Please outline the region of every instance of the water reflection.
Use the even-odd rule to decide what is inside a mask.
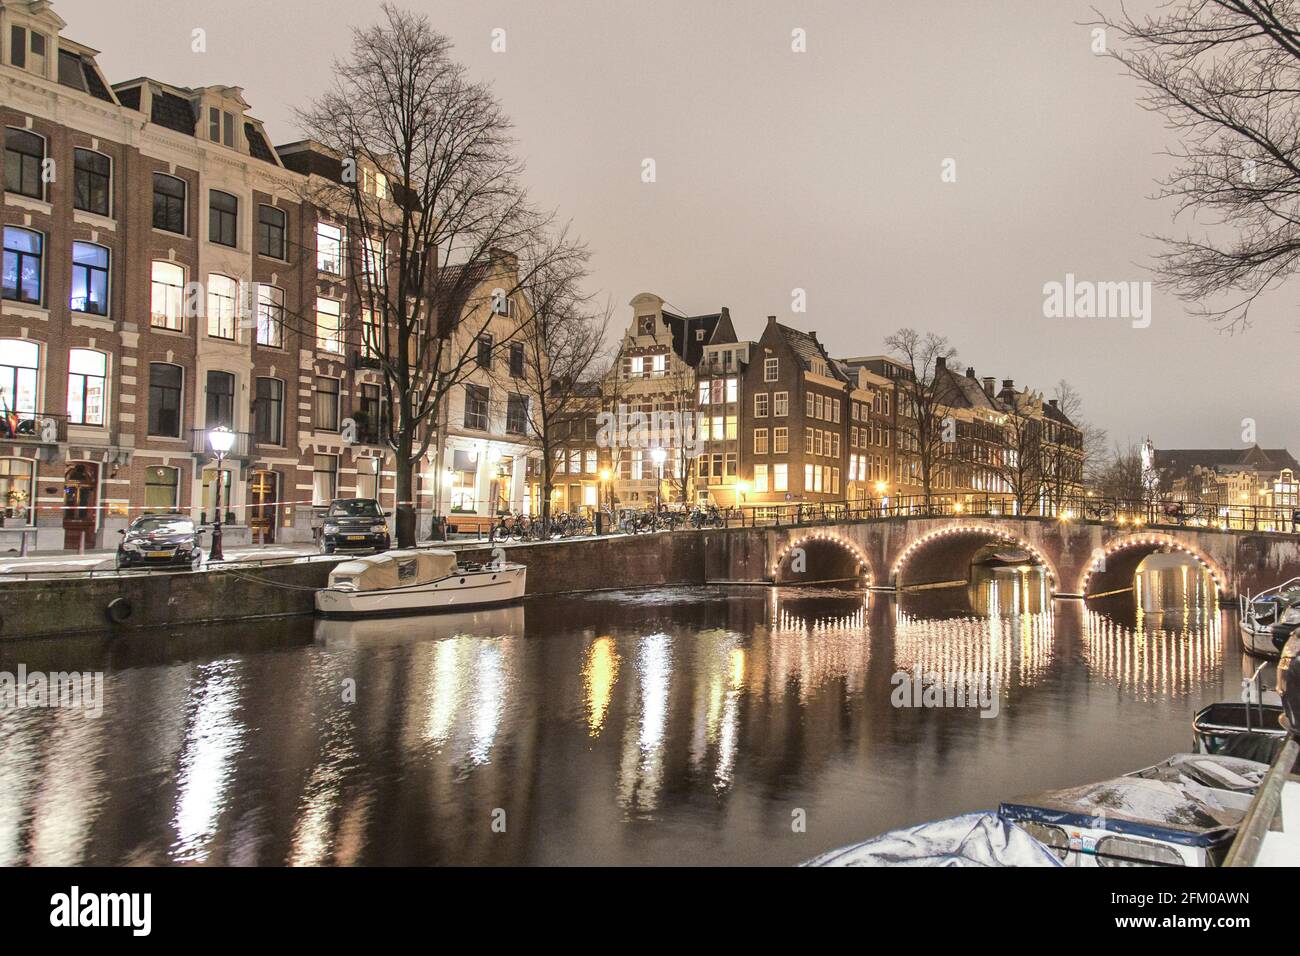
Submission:
[[[791,862],[891,827],[986,806],[1009,794],[1101,779],[1188,748],[1190,714],[1239,684],[1240,658],[1225,653],[1218,609],[1193,583],[1151,583],[1152,602],[1126,613],[1048,600],[1041,576],[992,571],[969,587],[892,598],[848,589],[722,588],[588,595],[534,601],[506,612],[357,624],[297,621],[233,632],[0,646],[0,669],[105,669],[105,715],[97,721],[62,711],[0,711],[0,862],[4,864],[173,862],[270,864],[589,863]],[[968,712],[894,709],[890,675],[911,669],[993,673],[1014,703],[990,721]],[[789,829],[793,807],[810,809],[806,835]],[[490,827],[497,809],[510,821],[504,834]]]

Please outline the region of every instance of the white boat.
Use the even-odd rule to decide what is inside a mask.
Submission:
[[[390,551],[344,562],[332,569],[327,587],[316,592],[315,605],[318,614],[328,617],[365,617],[464,609],[506,604],[522,599],[525,593],[526,566],[515,564],[460,565],[454,551],[421,549]]]
[[[1253,596],[1241,596],[1239,607],[1240,613],[1239,630],[1243,651],[1256,657],[1278,658],[1279,648],[1275,641],[1271,626],[1282,621],[1288,611],[1300,612],[1300,578],[1293,578],[1283,583]]]

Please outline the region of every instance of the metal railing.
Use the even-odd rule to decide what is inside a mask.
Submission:
[[[195,454],[201,454],[211,457],[215,457],[209,441],[210,429],[191,429],[191,451]],[[252,434],[248,432],[233,432],[235,439],[231,450],[226,454],[225,458],[247,458],[250,453]]]
[[[0,413],[0,440],[22,444],[54,444],[67,441],[67,415],[41,412],[12,412]]]
[[[1111,524],[1122,527],[1186,528],[1244,532],[1300,533],[1300,508],[1253,505],[1225,505],[1158,499],[1127,499],[1077,495],[1066,496],[1041,509],[1035,506],[1021,510],[1013,499],[1004,495],[942,495],[871,498],[851,501],[801,502],[741,505],[745,526],[800,524],[881,519],[952,517],[979,517],[1022,518]]]

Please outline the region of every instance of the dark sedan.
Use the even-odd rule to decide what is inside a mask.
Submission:
[[[331,502],[324,518],[320,542],[321,553],[330,554],[341,551],[384,551],[390,549],[391,541],[386,518],[378,502],[372,499],[337,499]]]
[[[200,568],[203,559],[199,539],[199,531],[190,517],[179,514],[159,514],[142,516],[134,520],[129,527],[120,532],[123,536],[117,550],[116,565],[119,569],[153,566]]]

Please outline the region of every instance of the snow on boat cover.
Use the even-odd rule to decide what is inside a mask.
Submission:
[[[1058,867],[1063,865],[1050,851],[1021,828],[988,812],[976,812],[893,831],[863,842],[827,852],[802,865],[817,867],[922,866],[972,867],[1030,866]]]

